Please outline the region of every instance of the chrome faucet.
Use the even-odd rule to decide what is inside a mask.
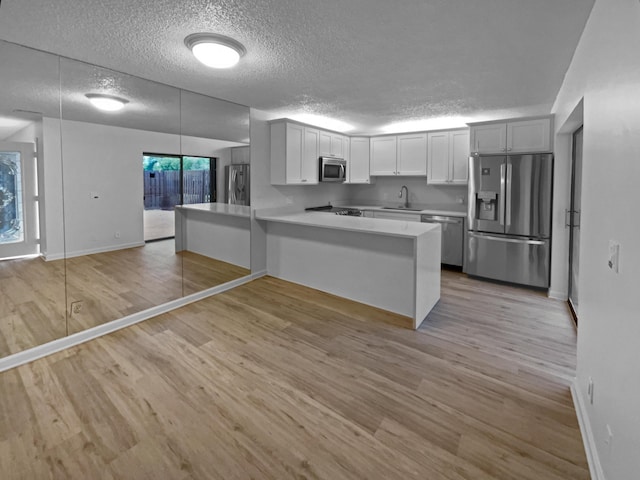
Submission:
[[[409,199],[408,186],[407,188],[404,184],[401,188],[399,196],[399,198],[402,198],[403,196],[403,190],[407,191],[406,192],[404,199],[405,197],[404,207],[407,208],[409,207]]]

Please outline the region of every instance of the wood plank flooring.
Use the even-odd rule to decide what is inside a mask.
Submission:
[[[417,332],[400,327],[403,317],[269,277],[264,278],[52,356],[0,374],[0,470],[3,480],[52,478],[77,479],[427,479],[431,480],[494,479],[544,480],[589,479],[589,473],[568,386],[575,364],[575,333],[565,306],[538,293],[470,279],[459,273],[443,272],[442,299]]]
[[[0,357],[17,352],[105,323],[244,276],[250,273],[248,269],[189,252],[175,253],[173,240],[149,243],[145,246],[71,258],[64,260],[46,262],[40,258],[20,259],[0,261]],[[79,313],[71,313],[71,304],[77,301],[83,302]]]

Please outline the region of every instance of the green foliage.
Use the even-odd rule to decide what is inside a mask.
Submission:
[[[143,156],[143,171],[159,171],[180,170],[180,157],[166,156]],[[206,157],[199,157],[183,156],[184,170],[209,170],[210,166],[210,159]]]

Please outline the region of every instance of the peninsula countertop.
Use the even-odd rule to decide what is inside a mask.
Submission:
[[[201,203],[197,204],[176,205],[176,209],[204,212],[241,217],[251,217],[251,207],[249,206],[221,203]]]
[[[259,220],[286,223],[304,226],[333,229],[382,235],[410,238],[417,238],[441,228],[438,224],[423,223],[349,216],[345,216],[319,212],[263,213],[256,211],[256,219]]]

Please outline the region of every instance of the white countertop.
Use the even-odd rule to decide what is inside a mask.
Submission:
[[[376,211],[385,211],[397,213],[403,213],[419,215],[424,214],[461,217],[467,217],[467,205],[462,204],[460,205],[433,205],[425,206],[424,209],[415,210],[387,208],[392,206],[390,205],[366,205],[342,204],[338,206],[349,208],[353,208],[361,210]],[[419,205],[415,208],[422,208]]]
[[[326,228],[383,235],[410,238],[416,238],[441,228],[436,224],[359,217],[345,216],[319,212],[307,212],[272,214],[262,214],[258,212],[255,219],[314,227]]]
[[[239,205],[220,203],[201,203],[199,204],[191,204],[176,206],[175,209],[189,210],[212,213],[213,214],[218,214],[250,218],[251,214],[251,207]]]

